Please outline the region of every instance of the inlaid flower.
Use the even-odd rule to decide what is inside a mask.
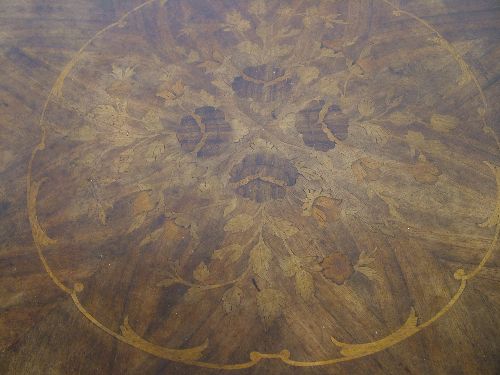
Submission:
[[[321,271],[324,277],[335,282],[336,284],[340,285],[344,284],[347,279],[355,272],[353,266],[349,260],[348,257],[343,254],[339,253],[335,253],[323,259],[321,263],[322,271]]]
[[[235,184],[237,193],[242,196],[258,202],[262,202],[274,199],[284,198],[287,187],[295,185],[298,175],[297,169],[287,160],[272,154],[258,153],[246,157],[237,165],[230,172],[231,177],[229,181]]]
[[[339,106],[334,104],[328,105],[322,100],[315,100],[310,102],[306,108],[298,112],[296,119],[296,130],[300,133],[305,144],[319,151],[327,151],[334,148],[337,142],[347,139],[349,122],[348,117],[343,113]]]
[[[289,96],[292,89],[295,78],[284,69],[272,64],[265,64],[257,66],[251,66],[244,69],[241,75],[236,77],[232,83],[232,88],[237,95],[242,98],[252,98],[257,101],[268,102],[285,99]]]
[[[225,118],[224,112],[217,108],[210,106],[204,106],[196,109],[192,114],[183,116],[176,131],[177,138],[182,150],[187,152],[191,152],[195,154],[199,157],[207,157],[217,154],[225,143],[231,142],[231,127]]]

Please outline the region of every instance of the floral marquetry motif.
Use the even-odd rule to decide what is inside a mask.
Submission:
[[[176,131],[177,138],[181,146],[182,150],[195,153],[199,157],[215,155],[220,150],[224,143],[231,142],[231,127],[226,121],[223,111],[210,106],[195,108],[194,114],[182,117],[180,124]]]
[[[242,196],[258,202],[263,202],[272,199],[284,198],[286,187],[295,185],[298,176],[298,172],[291,162],[285,159],[280,158],[272,154],[255,154],[246,157],[237,165],[230,172],[231,177],[230,182],[234,183],[238,194]]]
[[[334,148],[337,142],[345,140],[348,135],[349,120],[347,116],[343,115],[339,105],[327,105],[323,99],[322,101],[314,101],[308,104],[305,109],[301,110],[297,115],[296,120],[296,129],[302,136],[304,142],[307,146],[312,147],[316,150],[321,151],[327,151]]]
[[[243,70],[243,75],[236,77],[232,83],[232,88],[239,97],[244,98],[251,98],[260,101],[269,101],[284,100],[291,93],[293,86],[293,79],[284,69],[270,65],[259,65],[261,66],[248,67]]]
[[[326,278],[331,280],[338,284],[342,284],[351,276],[354,271],[354,269],[349,260],[345,255],[341,254],[334,254],[325,258],[321,263],[322,271],[321,271]]]
[[[470,281],[490,258],[498,238],[498,178],[496,133],[488,126],[487,103],[474,73],[455,48],[429,22],[387,0],[372,1],[181,1],[149,0],[136,6],[91,38],[61,72],[49,96],[40,121],[42,136],[28,168],[28,209],[33,236],[46,272],[93,327],[139,350],[167,360],[214,369],[245,369],[267,360],[294,367],[324,366],[356,359],[383,351],[425,329],[454,307]],[[77,241],[86,273],[60,273],[58,260]],[[463,235],[470,236],[475,253],[458,262]],[[435,249],[446,248],[447,256],[441,259]],[[421,301],[439,301],[430,307]]]

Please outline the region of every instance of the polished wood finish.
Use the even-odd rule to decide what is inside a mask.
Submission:
[[[288,1],[162,0],[3,0],[0,9],[0,374],[215,374],[232,372],[248,374],[496,374],[500,372],[500,282],[498,238],[500,231],[500,85],[500,9],[496,0],[292,0]]]

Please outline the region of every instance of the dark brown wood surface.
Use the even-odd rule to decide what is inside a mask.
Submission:
[[[498,374],[500,370],[500,263],[498,239],[500,231],[500,6],[497,0],[292,0],[288,1],[170,0],[3,0],[0,4],[0,374]]]

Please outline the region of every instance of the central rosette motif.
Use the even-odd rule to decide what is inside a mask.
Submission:
[[[295,185],[298,175],[296,168],[287,160],[274,155],[269,155],[260,153],[246,157],[230,171],[231,180],[229,181],[235,184],[237,193],[246,198],[249,198],[257,202],[262,202],[273,199],[279,199],[284,197],[286,187]]]
[[[467,92],[468,82],[449,56],[448,43],[431,41],[427,30],[417,37],[415,60],[394,33],[365,28],[367,8],[358,1],[193,1],[171,0],[154,2],[136,11],[144,16],[125,19],[93,40],[47,106],[47,147],[37,153],[34,193],[49,199],[37,201],[39,227],[60,241],[60,249],[74,249],[74,239],[91,244],[91,254],[81,260],[90,264],[89,281],[81,279],[89,304],[98,309],[102,295],[102,310],[109,311],[110,301],[129,301],[112,307],[128,318],[136,330],[124,323],[121,330],[136,344],[145,336],[152,342],[198,347],[190,359],[198,358],[206,346],[199,346],[209,336],[211,353],[235,331],[246,336],[238,344],[242,352],[278,353],[285,337],[302,337],[307,322],[306,348],[332,345],[328,333],[347,340],[366,336],[366,326],[376,327],[382,319],[397,327],[411,307],[405,299],[388,297],[384,291],[404,291],[402,272],[410,282],[433,261],[428,246],[449,241],[450,223],[476,223],[487,216],[486,208],[473,204],[457,211],[464,188],[481,203],[486,197],[473,189],[488,186],[489,171],[479,169],[477,180],[464,179],[457,169],[462,140],[469,140],[472,124],[482,124],[479,111],[468,111],[469,123],[444,110],[462,99],[447,94]],[[105,289],[111,272],[129,285]],[[153,19],[161,32],[154,35],[139,21]],[[385,28],[400,26],[394,13],[382,21]],[[461,164],[470,166],[475,156],[482,168],[486,148]],[[422,263],[412,261],[413,254],[424,254]],[[70,125],[58,121],[67,118],[79,119]],[[86,91],[81,95],[66,95],[78,88]],[[65,243],[61,240],[69,231],[75,235]],[[325,319],[311,322],[313,311]],[[134,40],[125,46],[121,33]],[[37,173],[45,165],[47,180]],[[430,50],[434,50],[432,60],[424,61]],[[227,357],[213,359],[213,363],[225,362]],[[422,232],[433,234],[421,242]],[[476,238],[486,238],[478,229]],[[124,294],[115,299],[116,289]],[[78,270],[66,274],[84,275]],[[265,335],[271,342],[259,342]],[[275,336],[280,347],[272,346]]]

